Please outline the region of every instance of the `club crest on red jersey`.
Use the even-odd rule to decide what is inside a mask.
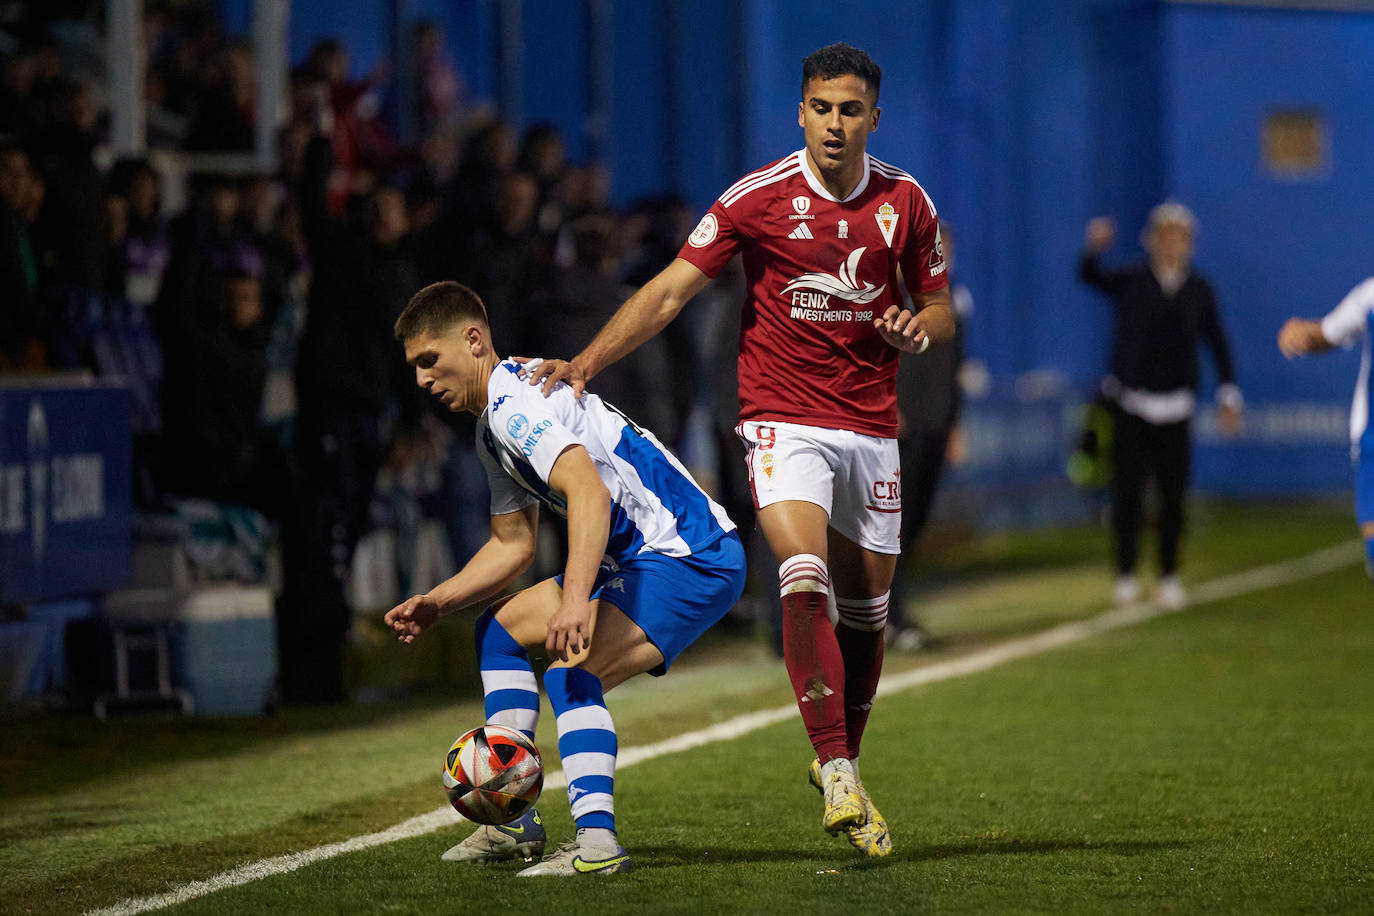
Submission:
[[[884,202],[878,209],[875,219],[888,246],[892,246],[893,238],[899,214],[889,202]]]

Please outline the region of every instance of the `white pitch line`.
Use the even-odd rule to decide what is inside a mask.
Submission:
[[[450,806],[444,806],[378,832],[244,865],[205,880],[187,883],[163,894],[129,899],[104,909],[89,911],[85,916],[128,916],[183,903],[218,891],[289,872],[343,854],[428,834],[462,820]],[[978,673],[1012,661],[1078,642],[1096,634],[1122,628],[1175,612],[1141,602],[1106,611],[1090,619],[1068,623],[950,660],[927,665],[881,680],[878,695],[891,694],[918,686]],[[1215,579],[1191,588],[1192,607],[1300,581],[1353,564],[1364,555],[1361,542],[1351,541],[1304,556]],[[617,755],[617,769],[709,744],[741,737],[798,715],[795,704],[744,714],[714,725],[648,745],[624,749]],[[567,785],[561,769],[547,776],[544,789],[557,789]]]

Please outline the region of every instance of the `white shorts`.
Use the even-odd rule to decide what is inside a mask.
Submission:
[[[745,421],[735,429],[747,447],[746,459],[755,508],[761,508],[780,501],[799,500],[819,505],[828,513],[830,527],[860,546],[879,553],[896,554],[900,553],[901,483],[897,441],[849,431],[773,421]]]

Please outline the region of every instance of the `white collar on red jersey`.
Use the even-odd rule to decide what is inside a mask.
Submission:
[[[797,153],[801,166],[803,176],[815,194],[827,200],[834,202],[847,202],[856,198],[865,190],[870,178],[870,162],[871,158],[866,152],[863,161],[863,173],[860,180],[852,192],[845,198],[841,200],[828,191],[811,170],[807,153],[804,148]]]

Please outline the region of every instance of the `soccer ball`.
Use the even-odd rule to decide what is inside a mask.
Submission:
[[[516,819],[535,803],[542,789],[544,772],[537,746],[520,731],[497,725],[486,725],[468,731],[456,740],[448,751],[443,776],[446,793],[453,807],[464,817],[476,823],[488,825],[504,824]]]

